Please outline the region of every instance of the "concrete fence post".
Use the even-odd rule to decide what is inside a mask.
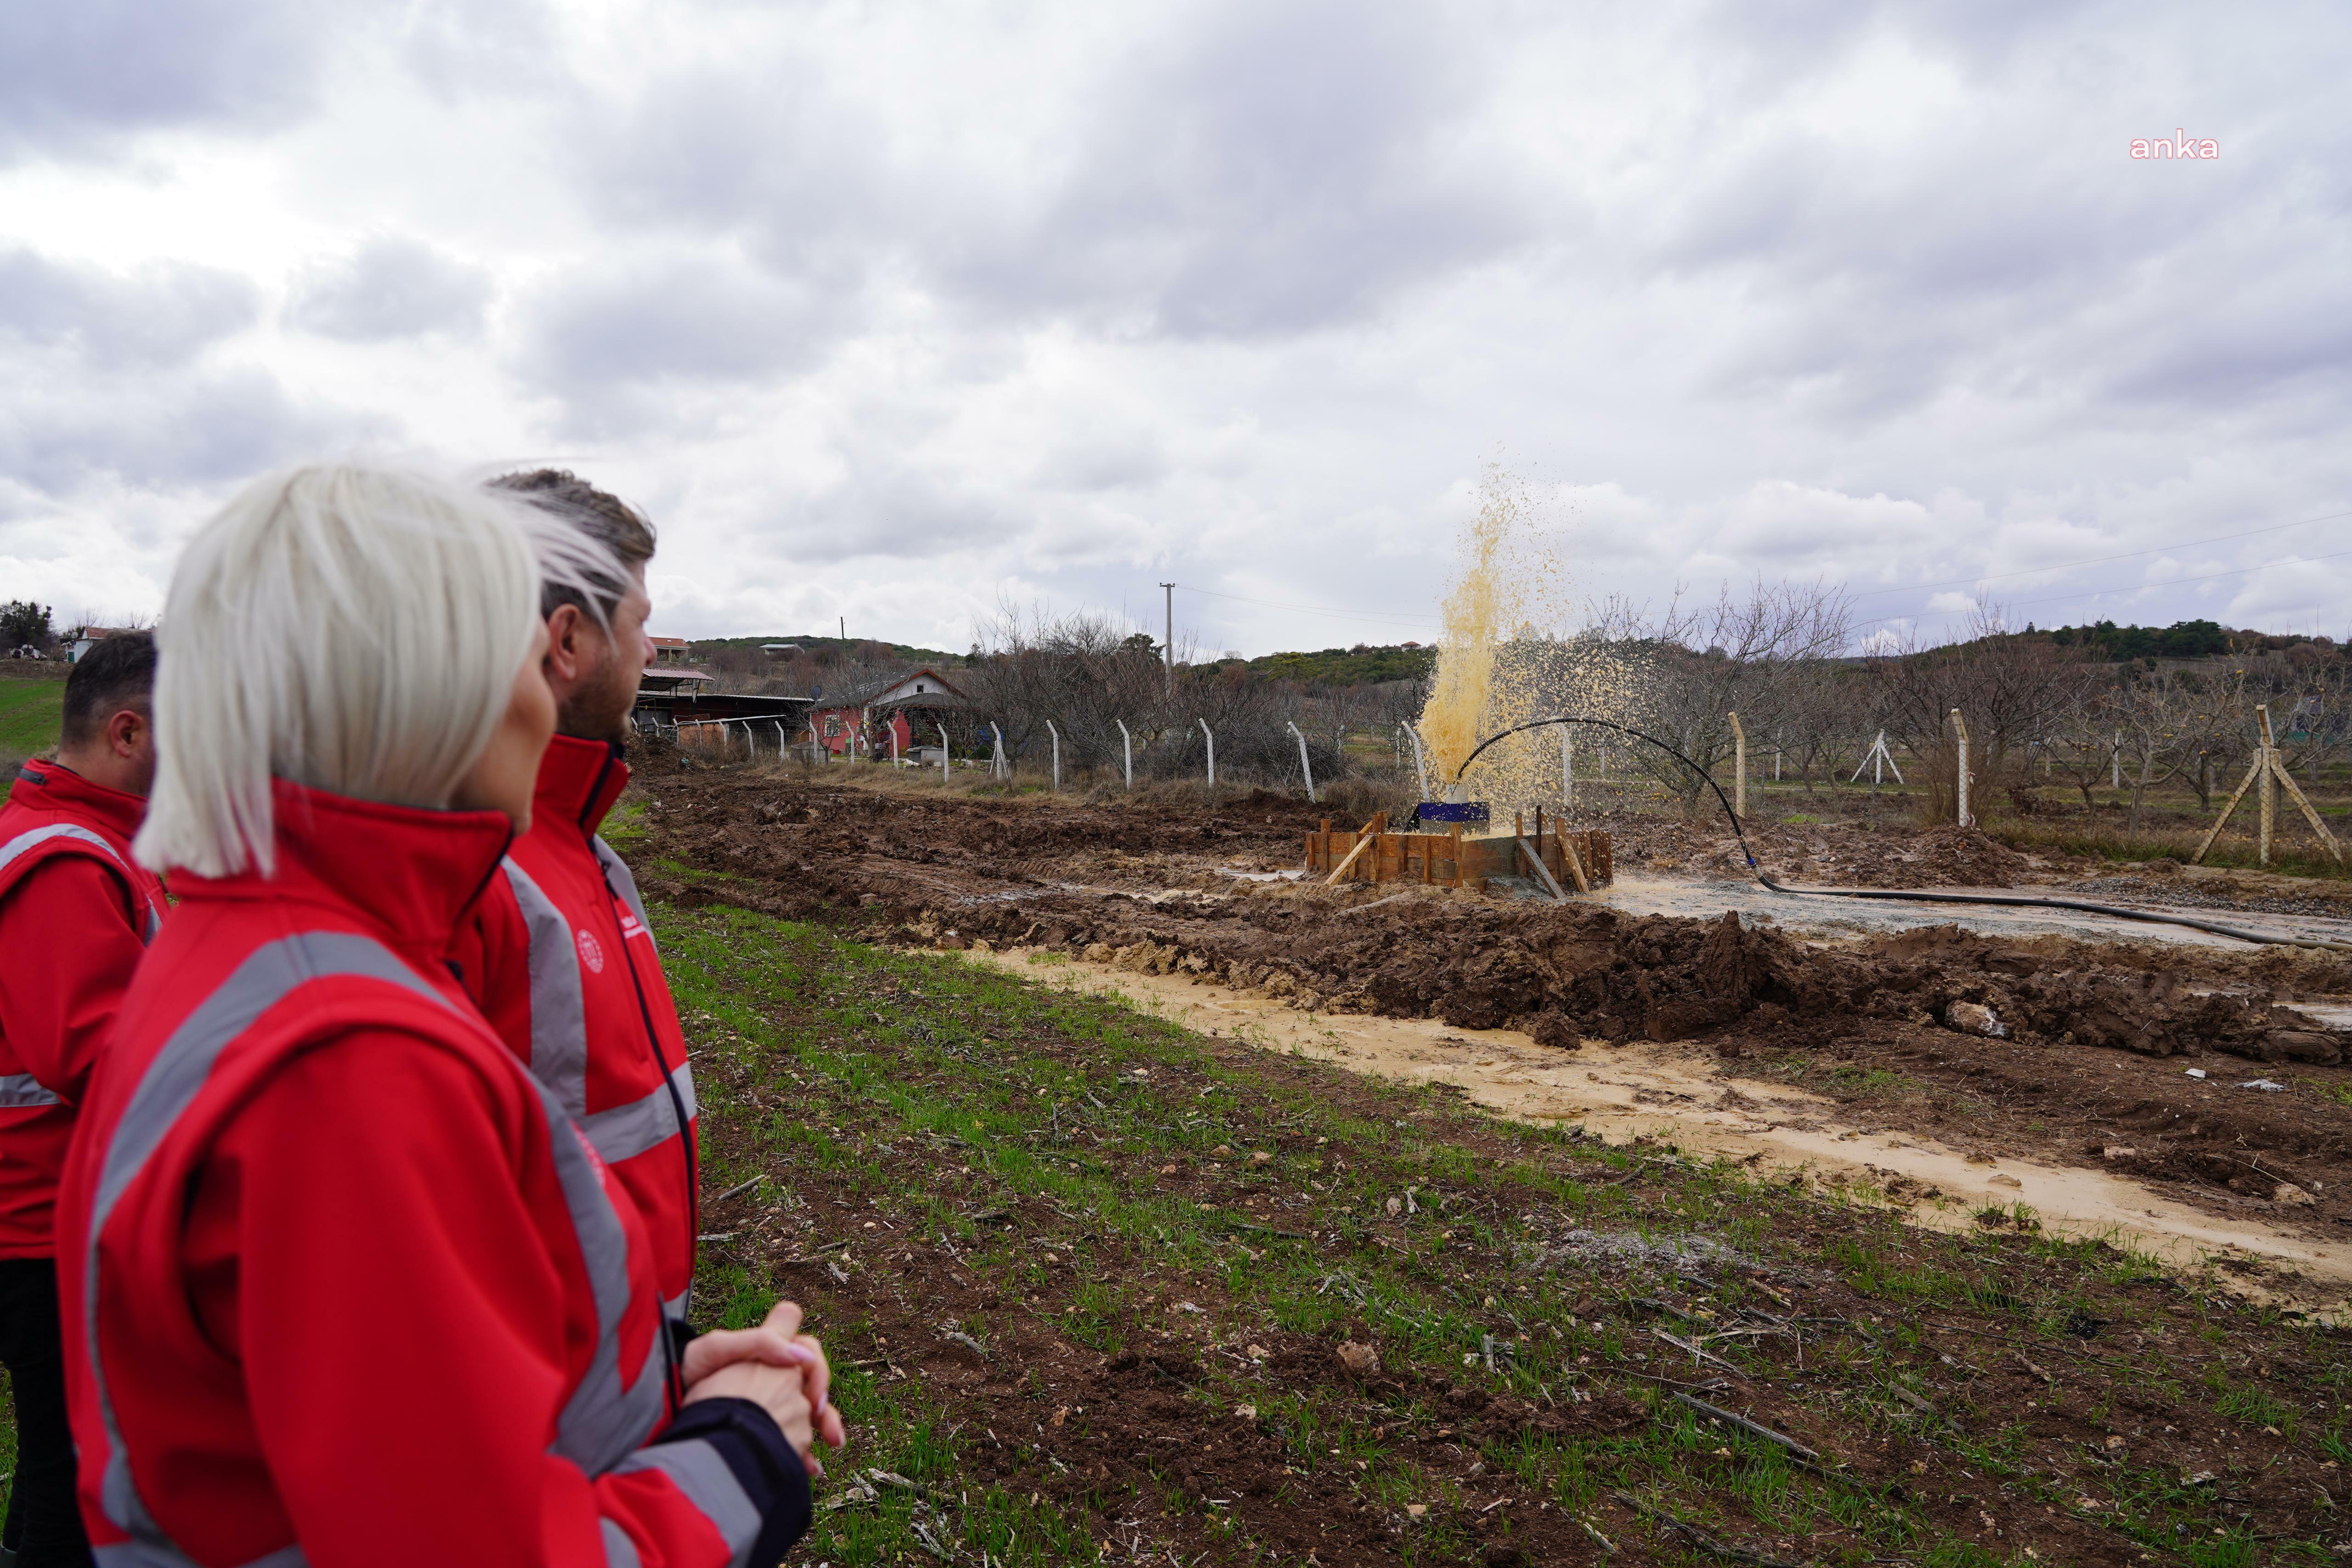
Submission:
[[[1417,728],[1409,722],[1402,726],[1412,745],[1417,777],[1423,800],[1433,799],[1430,783],[1425,750]]]
[[[1958,737],[1957,780],[1957,817],[1958,826],[1965,828],[1972,824],[1969,805],[1969,740],[1961,710],[1955,707],[1949,714]]]
[[[1131,793],[1133,787],[1131,736],[1123,720],[1117,720],[1122,737],[1122,752],[1125,788]]]
[[[1197,720],[1206,737],[1207,764],[1207,783],[1213,790],[1216,782],[1213,732],[1203,718]]]
[[[1307,740],[1295,722],[1286,721],[1286,726],[1297,740],[1302,767],[1302,773],[1310,804],[1317,804],[1317,799]]]
[[[1052,789],[1057,793],[1059,789],[1059,763],[1058,731],[1051,720],[1046,720],[1052,748]]]
[[[942,725],[935,724],[935,728],[940,737],[941,755],[940,764],[943,784],[947,783],[950,777],[949,742],[947,733]]]
[[[1747,817],[1745,800],[1747,779],[1746,742],[1743,727],[1735,710],[1727,715],[1733,732],[1735,744],[1734,817],[1744,824]]]
[[[2276,790],[2273,773],[2281,765],[2273,734],[2269,704],[2257,704],[2259,759],[2260,772],[2257,782],[2258,824],[2258,865],[2266,868],[2270,863],[2274,824]]]

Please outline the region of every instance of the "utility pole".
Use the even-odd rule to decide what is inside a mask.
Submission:
[[[846,640],[845,632],[845,614],[839,618],[840,640],[845,645]]]
[[[1172,583],[1163,581],[1160,584],[1165,592],[1165,639],[1163,643],[1163,656],[1167,688],[1172,693]]]

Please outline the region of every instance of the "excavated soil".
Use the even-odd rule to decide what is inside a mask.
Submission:
[[[855,787],[789,772],[683,771],[657,757],[640,777],[630,851],[651,891],[685,903],[726,902],[926,946],[1046,947],[1153,973],[1186,974],[1318,1011],[1437,1019],[1464,1029],[1516,1028],[1564,1051],[1589,1042],[1697,1040],[1736,1071],[1805,1086],[1853,1102],[1869,1121],[1976,1149],[2129,1172],[2205,1207],[2339,1237],[2352,1222],[2352,1031],[2328,1026],[2352,997],[2352,958],[2303,950],[1984,936],[1952,925],[1829,943],[1719,920],[1637,916],[1591,905],[1557,906],[1444,889],[1311,887],[1281,878],[1326,810],[1266,793],[1188,808],[979,796],[903,786]],[[1794,825],[1750,833],[1767,868],[1792,880],[1901,887],[2011,885],[2048,872],[1978,834],[1948,828],[1921,835]],[[1668,871],[1720,856],[1719,836],[1692,824],[1629,816],[1577,820],[1613,831],[1620,867]]]

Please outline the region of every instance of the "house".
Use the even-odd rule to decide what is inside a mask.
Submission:
[[[684,638],[654,637],[649,638],[655,651],[655,663],[656,667],[686,665],[690,657],[690,643]]]
[[[113,636],[125,635],[139,628],[87,626],[82,628],[71,646],[68,658],[77,663],[97,643]]]
[[[911,755],[918,746],[933,741],[948,712],[960,713],[970,706],[966,695],[929,667],[860,682],[835,693],[820,695],[810,716],[817,742],[832,755],[883,760]]]

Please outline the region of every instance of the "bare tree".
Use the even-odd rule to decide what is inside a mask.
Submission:
[[[1971,740],[1971,770],[1985,786],[2007,782],[2074,706],[2079,690],[2098,679],[2079,649],[2058,647],[2047,638],[2009,634],[2000,606],[1988,605],[1976,612],[1964,639],[1938,647],[1912,641],[1869,660],[1879,690],[1875,705],[1888,731],[1920,760],[1928,787],[1926,810],[1934,820],[1950,819],[1957,766],[1956,738],[1949,717],[1956,709],[1962,712]]]
[[[1843,589],[1822,584],[1770,584],[1759,577],[1744,594],[1735,595],[1727,584],[1711,605],[1691,608],[1677,601],[1654,621],[1621,604],[1602,607],[1599,619],[1606,641],[1639,648],[1642,678],[1629,696],[1634,724],[1673,743],[1709,776],[1717,772],[1735,752],[1729,716],[1736,711],[1750,737],[1799,734],[1818,721],[1820,663],[1844,652],[1853,621],[1851,603]],[[1696,810],[1706,780],[1667,756],[1636,746],[1635,763],[1682,800],[1685,813]]]

